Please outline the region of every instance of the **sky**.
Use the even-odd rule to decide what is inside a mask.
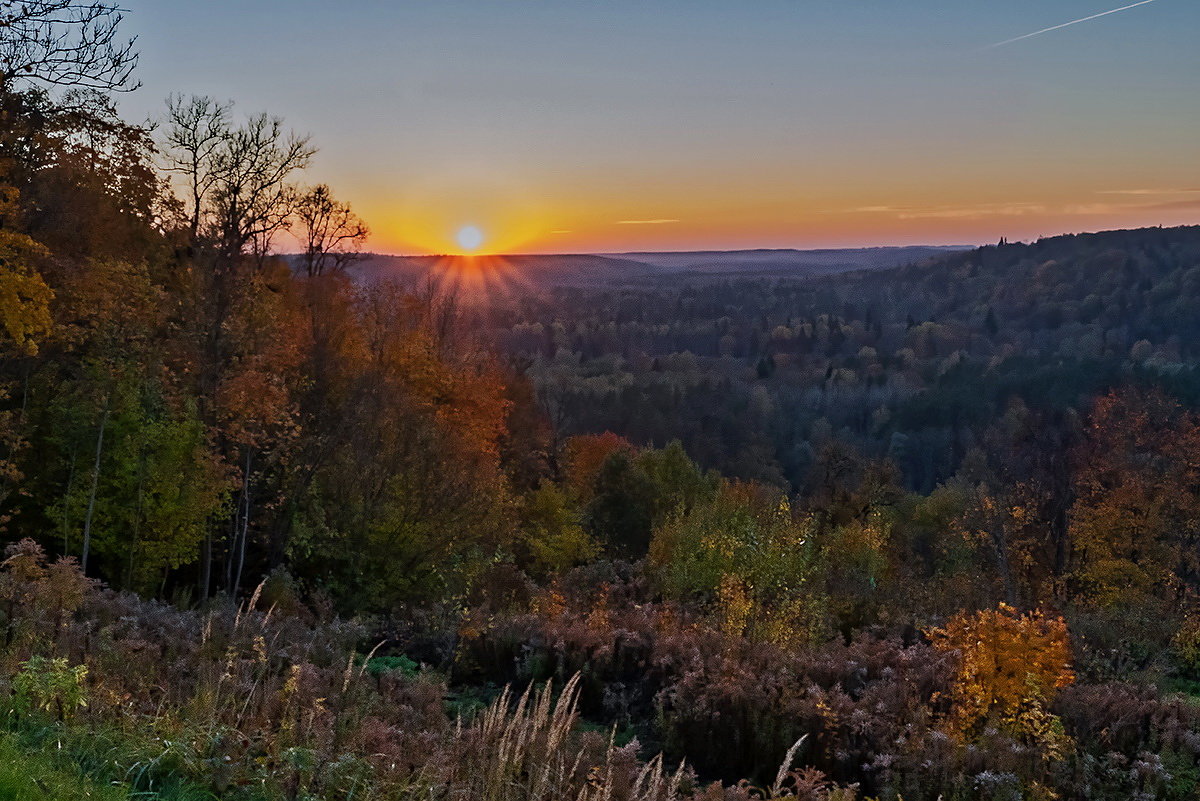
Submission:
[[[1028,34],[1131,4],[1137,0],[481,0],[339,0],[124,0],[126,32],[139,36],[141,88],[119,100],[127,118],[157,117],[172,91],[233,100],[239,113],[270,111],[321,149],[303,181],[327,183],[365,219],[372,231],[369,249],[388,253],[461,253],[460,236],[485,252],[543,253],[980,243],[1109,228],[1200,223],[1200,1],[1146,0],[1131,8],[1013,41]]]

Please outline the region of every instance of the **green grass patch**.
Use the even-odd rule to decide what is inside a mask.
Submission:
[[[103,801],[214,801],[218,796],[209,789],[188,780],[170,748],[153,756],[154,749],[113,729],[97,729],[27,721],[20,728],[0,733],[0,801],[40,801],[52,799],[94,798]],[[236,797],[249,801],[261,796],[245,791]]]
[[[99,801],[125,801],[130,798],[126,789],[94,783],[55,756],[23,748],[12,735],[0,734],[0,801],[73,801],[77,799],[95,799]]]
[[[408,678],[416,677],[421,671],[420,665],[405,655],[383,656],[374,657],[366,662],[366,672],[375,676],[390,672],[398,672]]]

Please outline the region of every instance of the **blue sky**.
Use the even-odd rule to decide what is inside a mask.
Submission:
[[[1123,5],[1112,0],[957,0],[814,0],[810,2],[623,2],[376,2],[128,0],[127,28],[140,36],[142,89],[121,99],[127,116],[156,115],[172,91],[234,99],[242,112],[266,110],[284,117],[322,149],[308,179],[327,181],[368,219],[380,251],[441,250],[461,225],[478,225],[498,248],[547,251],[985,241],[1117,226],[1200,221],[1200,163],[1200,2],[1161,0],[1001,47],[987,45]]]

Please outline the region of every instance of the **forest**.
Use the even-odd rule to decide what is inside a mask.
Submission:
[[[0,704],[0,799],[582,799],[600,801],[1195,799],[1200,785],[1200,226],[1060,236],[936,255],[904,266],[805,276],[707,273],[477,297],[356,272],[368,227],[329,186],[305,182],[317,147],[281,119],[208,96],[172,95],[152,126],[121,119],[114,97],[136,83],[137,52],[112,4],[0,2]]]

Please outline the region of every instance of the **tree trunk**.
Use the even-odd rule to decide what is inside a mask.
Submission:
[[[131,586],[136,554],[140,545],[140,532],[144,508],[144,487],[146,471],[146,443],[143,441],[140,447],[137,491],[136,496],[136,505],[132,541],[129,548],[129,555],[124,583],[127,588]]]
[[[242,491],[243,499],[242,506],[243,510],[240,528],[240,541],[238,547],[238,561],[232,591],[232,597],[236,598],[238,593],[243,569],[248,537],[248,521],[250,516],[251,504],[250,492],[251,488],[250,474],[252,463],[252,448],[247,448]]]
[[[211,585],[212,561],[212,533],[210,528],[205,533],[201,548],[201,553],[202,571],[200,585],[200,601],[206,601],[209,597]]]
[[[1017,606],[1017,594],[1012,575],[1011,566],[1009,560],[1006,535],[993,526],[992,535],[996,557],[997,567],[1002,579],[1005,593],[1006,602],[1011,606]]]
[[[104,436],[109,415],[109,404],[106,400],[97,439],[96,449],[89,498],[84,527],[81,560],[81,570],[86,574],[88,565],[91,537],[91,531],[103,449]]]

